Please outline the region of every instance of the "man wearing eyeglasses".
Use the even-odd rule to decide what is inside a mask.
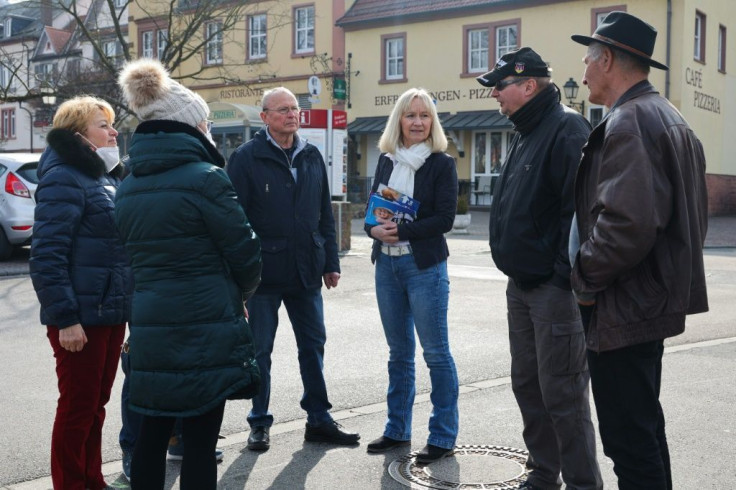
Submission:
[[[494,190],[490,218],[490,245],[493,259],[497,267],[508,276],[507,296],[512,388],[521,412],[524,426],[523,435],[529,454],[527,467],[531,470],[526,482],[519,488],[546,490],[561,488],[560,473],[567,489],[602,489],[603,485],[596,457],[595,434],[590,415],[589,380],[583,327],[577,305],[571,290],[568,239],[573,213],[573,183],[582,148],[591,130],[587,121],[581,115],[560,104],[560,90],[551,80],[551,71],[539,55],[530,48],[525,47],[501,57],[492,70],[477,79],[482,85],[493,88],[491,95],[500,104],[500,112],[509,118],[516,131]]]
[[[322,283],[328,288],[337,287],[340,275],[335,226],[331,205],[331,198],[324,161],[318,149],[298,136],[300,110],[295,95],[283,86],[264,92],[260,117],[266,126],[231,155],[226,170],[235,188],[239,201],[261,241],[263,266],[261,285],[246,305],[256,348],[256,358],[261,374],[261,386],[248,417],[251,432],[248,441],[248,448],[255,451],[265,451],[270,447],[269,431],[274,419],[269,409],[271,356],[278,323],[278,310],[283,302],[290,319],[296,340],[303,387],[301,406],[307,413],[305,440],[313,442],[324,442],[343,445],[356,445],[360,439],[359,434],[347,432],[332,419],[323,372],[323,357],[326,334],[323,316]]]

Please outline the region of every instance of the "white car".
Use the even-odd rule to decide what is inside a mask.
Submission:
[[[30,244],[33,229],[35,201],[35,193],[38,182],[37,169],[41,153],[0,153],[0,260],[7,260],[12,254],[15,247]]]

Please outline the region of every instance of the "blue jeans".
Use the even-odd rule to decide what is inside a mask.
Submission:
[[[375,269],[376,294],[380,315],[390,352],[388,365],[389,383],[387,398],[388,413],[384,436],[398,440],[407,440],[411,439],[412,413],[415,394],[415,328],[423,351],[423,357],[429,369],[432,389],[430,397],[433,407],[429,422],[429,444],[449,449],[455,446],[459,425],[458,400],[459,383],[453,358],[449,349],[447,316],[449,295],[449,282],[446,261],[419,271],[412,255],[394,256],[379,254]]]
[[[130,372],[130,364],[129,355],[125,352],[121,352],[121,365],[124,376],[121,398],[121,411],[122,425],[119,437],[119,443],[122,450],[132,454],[140,431],[143,419],[143,415],[130,409],[129,406],[130,397],[129,392],[129,381],[128,376]]]
[[[279,293],[254,294],[247,302],[250,326],[253,334],[256,351],[256,358],[261,375],[260,392],[252,399],[253,405],[247,419],[250,426],[272,426],[274,417],[269,410],[271,375],[270,377],[271,359],[278,322],[278,311],[282,302],[286,308],[296,340],[301,377],[304,390],[300,404],[307,413],[307,422],[313,426],[332,421],[329,411],[332,407],[328,400],[323,371],[324,346],[326,341],[326,334],[323,316],[323,302],[320,288]]]

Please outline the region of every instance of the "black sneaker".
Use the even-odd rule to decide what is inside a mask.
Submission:
[[[248,449],[254,451],[265,451],[269,449],[270,445],[270,434],[269,436],[270,427],[266,426],[254,426],[251,430],[247,443]]]
[[[405,446],[411,446],[411,440],[398,440],[390,438],[385,436],[381,436],[381,437],[375,440],[368,444],[367,449],[367,453],[381,453],[386,452],[395,448]]]
[[[424,464],[428,464],[438,460],[446,456],[453,454],[454,449],[448,449],[442,448],[438,446],[427,444],[416,456],[416,462]]]
[[[311,442],[321,442],[342,445],[357,445],[360,438],[360,434],[347,432],[343,430],[341,425],[334,421],[330,421],[319,425],[306,424],[305,440]]]

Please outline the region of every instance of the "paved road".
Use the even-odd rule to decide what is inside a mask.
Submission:
[[[734,418],[736,343],[688,346],[703,341],[736,337],[731,303],[736,295],[736,249],[711,248],[706,256],[711,312],[689,318],[687,333],[668,341],[668,347],[686,350],[666,354],[666,389],[662,392],[674,431],[670,433],[678,468],[678,481],[699,482],[697,475],[709,476],[703,486],[680,485],[676,488],[728,488],[717,483],[725,468],[731,468],[727,482],[733,482],[733,465],[722,456],[736,453]],[[450,325],[452,346],[463,390],[461,397],[462,428],[458,444],[503,444],[524,448],[520,436],[520,420],[508,386],[509,360],[504,301],[505,277],[492,267],[480,216],[467,238],[451,235],[449,268],[451,277]],[[220,466],[221,488],[399,488],[385,470],[393,457],[367,457],[363,446],[348,450],[302,445],[303,414],[297,402],[301,392],[295,346],[288,322],[284,316],[274,355],[272,405],[276,418],[273,449],[259,458],[245,449],[247,402],[228,403],[222,430],[227,460]],[[48,488],[48,461],[50,432],[57,397],[53,361],[43,327],[38,324],[38,306],[27,276],[0,279],[0,435],[0,488],[36,489]],[[342,259],[343,275],[339,288],[324,292],[328,329],[325,368],[331,400],[344,425],[361,430],[364,444],[379,435],[383,425],[387,351],[376,309],[369,253],[370,241],[359,232],[360,223],[356,223],[351,252]],[[120,455],[116,440],[120,424],[118,401],[122,377],[117,378],[104,432],[103,455],[111,481],[118,477]],[[421,447],[428,407],[425,395],[417,400],[415,449]],[[429,388],[427,372],[418,358],[418,393],[427,393]],[[601,454],[604,476],[609,487],[614,482],[610,465]],[[176,480],[176,466],[170,468],[169,484]]]

